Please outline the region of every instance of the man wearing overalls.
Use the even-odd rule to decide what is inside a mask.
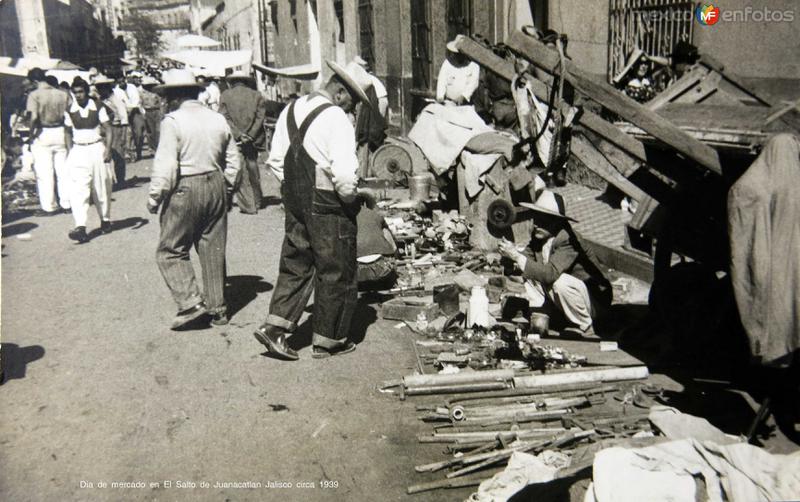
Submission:
[[[356,173],[358,165],[354,129],[347,115],[359,100],[370,106],[365,90],[371,83],[363,68],[354,63],[343,67],[333,62],[327,61],[334,74],[323,88],[293,102],[280,114],[271,146],[268,164],[282,182],[282,192],[285,209],[285,236],[281,252],[278,280],[272,296],[268,318],[253,335],[273,354],[285,359],[296,360],[299,355],[286,344],[286,335],[294,331],[310,296],[314,291],[312,358],[323,358],[352,352],[356,346],[347,338],[357,299],[356,254],[357,177]]]

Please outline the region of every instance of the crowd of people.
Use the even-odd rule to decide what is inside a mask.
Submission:
[[[158,78],[138,71],[106,77],[91,71],[87,80],[77,76],[66,89],[49,79],[41,69],[32,69],[28,78],[37,87],[28,94],[25,115],[29,125],[28,137],[41,207],[37,214],[43,216],[70,211],[75,222],[67,237],[79,243],[86,243],[90,201],[96,206],[101,233],[111,232],[111,191],[126,186],[126,162],[142,159],[145,137],[154,154],[146,205],[149,212],[160,215],[160,234],[155,261],[178,309],[170,329],[188,329],[200,321],[222,326],[228,322],[225,291],[227,220],[234,198],[241,214],[256,214],[263,203],[258,154],[268,146],[267,168],[280,180],[285,217],[285,232],[277,281],[266,320],[253,334],[275,356],[292,361],[299,357],[287,344],[313,291],[313,358],[321,358],[352,352],[356,346],[346,338],[356,305],[358,273],[357,218],[368,192],[357,185],[370,151],[384,142],[388,101],[385,87],[368,69],[367,61],[358,58],[343,66],[329,60],[332,75],[322,87],[282,107],[264,98],[251,74],[231,72],[223,79],[178,68],[163,71]],[[574,243],[562,210],[548,206],[552,221],[545,241],[560,236],[564,242],[551,253],[564,259],[555,271],[555,258],[524,256],[512,246],[501,246],[501,251],[537,281],[561,289],[562,309],[586,333],[595,314],[585,281],[598,275],[599,286],[608,286],[592,259],[584,259],[587,272],[567,285],[564,279],[581,257],[582,247]],[[469,114],[480,73],[478,66],[461,58],[455,43],[449,43],[448,56],[440,71],[437,106],[451,115],[459,111]],[[197,250],[202,272],[202,288],[189,259],[191,248]],[[280,109],[269,146],[265,126],[268,115]]]

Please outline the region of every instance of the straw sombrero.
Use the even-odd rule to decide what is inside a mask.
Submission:
[[[153,88],[158,92],[161,92],[166,90],[180,88],[202,88],[203,86],[197,82],[195,76],[190,70],[182,69],[171,69],[162,73],[161,79],[164,83]]]
[[[563,199],[560,195],[548,190],[542,190],[539,195],[533,203],[529,203],[521,202],[520,206],[527,208],[536,212],[559,218],[577,222],[577,220],[566,215],[565,206]]]
[[[369,76],[363,67],[354,62],[350,62],[344,67],[333,61],[328,60],[327,64],[341,79],[348,88],[355,93],[360,100],[369,105],[369,99],[365,91],[371,84]]]

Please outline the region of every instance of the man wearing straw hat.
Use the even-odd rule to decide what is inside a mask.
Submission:
[[[282,192],[285,208],[285,236],[281,253],[280,272],[270,305],[268,318],[253,335],[273,354],[285,359],[296,360],[299,356],[287,343],[286,336],[294,330],[310,296],[314,292],[312,358],[323,358],[355,351],[355,344],[347,339],[357,299],[356,250],[357,181],[356,172],[358,166],[354,130],[347,116],[358,100],[369,103],[365,90],[370,85],[368,74],[355,62],[343,67],[331,61],[327,61],[334,73],[322,89],[297,99],[280,113],[272,143],[268,163],[282,183]]]
[[[501,241],[499,251],[516,263],[526,280],[526,289],[528,298],[534,308],[541,307],[546,313],[563,315],[566,326],[565,331],[571,331],[587,338],[596,338],[593,327],[594,321],[599,313],[611,303],[611,286],[593,252],[586,246],[578,233],[573,230],[569,222],[575,220],[567,216],[562,197],[548,190],[541,190],[534,203],[520,203],[533,212],[534,228],[528,254],[523,254],[509,241]]]
[[[208,109],[197,100],[201,88],[190,71],[181,69],[167,70],[162,77],[165,84],[155,87],[156,92],[163,93],[173,112],[167,114],[162,122],[159,143],[154,159],[147,208],[154,215],[161,206],[161,233],[156,255],[158,267],[178,306],[178,312],[171,325],[172,330],[183,328],[208,313],[216,325],[226,324],[228,320],[224,295],[225,253],[227,230],[227,195],[231,191],[239,169],[239,157],[228,124],[221,115]],[[189,257],[191,247],[195,248],[200,259],[204,287],[201,295]]]
[[[219,106],[219,111],[227,120],[241,155],[242,173],[236,196],[240,211],[245,214],[257,214],[262,202],[261,179],[257,162],[259,146],[263,146],[264,128],[264,123],[266,111],[266,103],[261,93],[255,90],[255,79],[244,72],[235,72],[225,78],[231,86],[221,94]]]

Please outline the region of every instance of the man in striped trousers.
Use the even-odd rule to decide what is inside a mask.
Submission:
[[[159,144],[155,155],[149,192],[148,209],[154,215],[161,206],[161,233],[156,255],[158,267],[178,306],[178,312],[170,327],[174,330],[182,328],[210,313],[212,324],[220,325],[228,323],[224,294],[226,237],[227,233],[227,201],[240,167],[238,150],[232,138],[231,131],[223,116],[203,106],[197,99],[201,88],[189,70],[169,70],[163,74],[164,84],[156,88],[156,92],[162,92],[174,111],[166,115],[161,125]],[[204,290],[201,295],[189,257],[190,248],[195,247],[201,262]]]

